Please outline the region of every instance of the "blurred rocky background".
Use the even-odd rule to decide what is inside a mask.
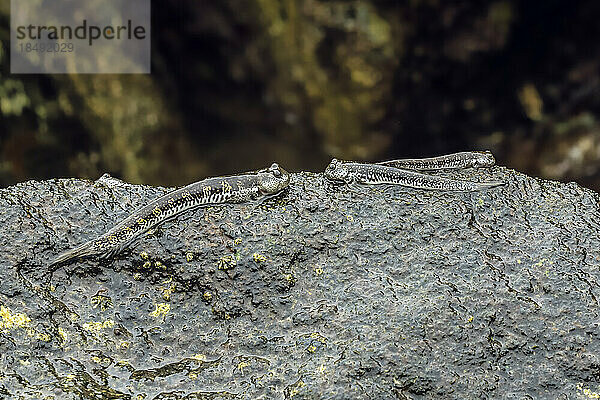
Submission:
[[[133,183],[180,185],[206,176],[255,169],[277,160],[291,170],[322,170],[331,157],[362,160],[428,156],[463,150],[492,149],[499,163],[526,173],[565,181],[573,180],[600,191],[600,44],[600,3],[594,0],[533,2],[524,0],[467,2],[430,0],[388,1],[264,0],[236,1],[160,0],[152,4],[152,75],[11,75],[9,67],[9,0],[0,0],[0,187],[24,180],[69,176],[96,178],[106,172]]]

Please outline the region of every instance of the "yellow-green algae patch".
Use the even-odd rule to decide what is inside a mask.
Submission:
[[[225,255],[227,256],[222,256],[219,260],[217,264],[218,269],[223,270],[227,270],[232,268],[236,266],[238,260],[236,256],[234,255]]]
[[[2,319],[0,322],[0,329],[5,333],[9,330],[20,328],[29,328],[31,320],[26,314],[22,313],[15,313],[11,311],[11,310],[4,306],[0,306],[0,316]]]
[[[90,332],[94,333],[98,333],[100,332],[104,329],[109,329],[114,327],[115,323],[114,321],[110,319],[102,322],[93,321],[85,323],[82,326],[83,329]]]
[[[0,332],[5,333],[18,329],[24,329],[27,335],[41,341],[47,342],[51,340],[51,336],[48,334],[43,332],[39,332],[30,325],[32,321],[25,313],[14,312],[7,307],[3,306],[0,306]]]
[[[253,256],[253,260],[258,263],[263,262],[264,262],[267,260],[266,256],[263,255],[259,253],[255,252],[252,256]]]
[[[165,317],[170,311],[170,305],[166,303],[158,303],[156,304],[155,305],[155,310],[149,313],[149,315],[154,316],[152,317],[163,319],[163,321]]]

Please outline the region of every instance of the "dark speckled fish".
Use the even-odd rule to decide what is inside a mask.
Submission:
[[[160,224],[186,211],[200,207],[239,203],[260,199],[278,193],[289,185],[290,175],[275,162],[269,168],[254,172],[231,176],[211,178],[196,182],[171,192],[156,199],[133,213],[109,231],[96,239],[64,253],[57,257],[51,265],[58,265],[77,259],[92,256],[97,256],[101,258],[109,258],[123,249],[141,235]]]
[[[451,168],[463,168],[471,166],[492,166],[494,160],[490,153],[472,152],[474,153],[459,153],[427,159],[403,160],[397,160],[375,164],[366,164],[333,159],[325,171],[326,178],[336,181],[342,181],[347,183],[376,184],[397,184],[403,186],[423,189],[447,191],[476,191],[501,186],[503,182],[486,182],[482,183],[459,180],[429,175],[397,167],[401,165],[405,168],[421,169],[425,170]]]
[[[472,167],[490,167],[495,165],[495,160],[491,152],[487,151],[472,151],[470,152],[461,152],[427,158],[413,159],[404,159],[385,161],[376,164],[380,165],[388,166],[405,169],[424,171],[446,169],[458,169]]]

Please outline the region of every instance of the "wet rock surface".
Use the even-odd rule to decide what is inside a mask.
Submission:
[[[106,177],[94,182],[73,179],[23,183],[1,190],[2,228],[0,232],[0,398],[45,399],[258,399],[587,398],[600,392],[599,298],[600,256],[598,195],[579,186],[538,180],[498,167],[487,170],[467,170],[444,174],[472,180],[504,180],[507,186],[477,193],[447,193],[386,186],[351,187],[329,183],[319,174],[295,173],[288,191],[262,204],[245,204],[201,209],[184,214],[141,238],[108,264],[89,259],[51,270],[47,266],[59,253],[100,235],[137,208],[169,189],[132,185]]]

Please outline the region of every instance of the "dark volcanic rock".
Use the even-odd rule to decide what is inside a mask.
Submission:
[[[3,224],[0,233],[0,358],[0,397],[31,399],[275,399],[570,398],[595,396],[600,391],[599,286],[600,270],[599,211],[597,195],[578,186],[538,180],[498,167],[487,170],[466,170],[448,175],[477,180],[506,180],[505,187],[474,193],[444,193],[397,187],[350,187],[327,183],[320,174],[294,174],[290,190],[263,204],[246,204],[197,210],[183,215],[138,240],[109,264],[87,259],[52,271],[46,266],[59,253],[98,236],[127,215],[167,189],[130,185],[106,177],[94,182],[73,179],[29,182],[0,190]]]

